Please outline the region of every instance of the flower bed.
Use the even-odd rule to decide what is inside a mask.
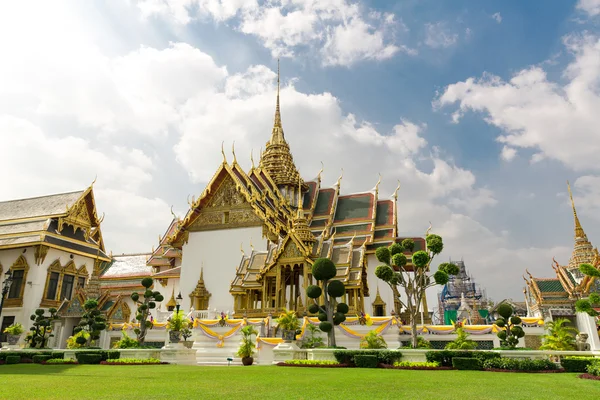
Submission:
[[[380,364],[381,369],[382,368],[388,369],[409,370],[453,370],[453,368],[451,367],[446,367],[440,366],[436,367],[418,366],[411,366],[413,367],[405,366],[397,366],[386,364]]]
[[[347,364],[342,364],[335,361],[325,360],[286,360],[285,362],[281,362],[276,364],[278,366],[301,367],[324,368],[341,368],[339,367],[346,368],[350,366]]]
[[[168,362],[164,362],[154,358],[147,359],[108,359],[99,363],[102,365],[152,365],[165,364],[169,364]]]
[[[45,365],[78,365],[79,363],[78,361],[71,359],[50,359],[40,363],[40,364]]]
[[[600,380],[600,376],[592,375],[594,374],[585,373],[583,374],[578,375],[579,378],[584,379],[596,380]]]
[[[501,372],[522,373],[562,373],[566,371],[564,369],[548,370],[515,370],[499,369],[495,369],[490,368],[486,369],[483,369],[483,371],[494,372]]]
[[[442,367],[439,362],[419,362],[403,361],[401,362],[396,362],[392,365],[386,364],[380,364],[381,368],[392,369],[417,370],[452,370],[452,367]]]

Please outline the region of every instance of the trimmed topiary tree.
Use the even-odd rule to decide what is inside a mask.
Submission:
[[[30,317],[33,323],[29,333],[26,336],[24,340],[32,348],[46,348],[49,338],[54,336],[52,333],[52,323],[59,319],[56,315],[57,310],[53,308],[48,309],[49,315],[46,315],[44,309],[37,309]]]
[[[307,296],[315,302],[309,306],[309,312],[317,314],[320,321],[319,329],[328,334],[328,347],[336,347],[334,326],[338,325],[346,320],[346,315],[349,310],[348,304],[342,303],[338,303],[336,298],[341,297],[345,294],[345,286],[341,281],[333,280],[337,273],[336,265],[328,258],[320,258],[314,261],[312,269],[312,275],[317,281],[321,282],[321,286],[315,285],[311,285],[307,287]],[[324,304],[319,305],[318,300],[322,295]],[[326,288],[324,292],[322,288]]]
[[[139,323],[139,327],[134,329],[137,339],[139,345],[143,345],[144,343],[148,328],[152,327],[152,322],[147,319],[150,315],[150,310],[156,308],[156,302],[160,302],[164,300],[164,298],[160,292],[151,290],[153,283],[153,279],[149,277],[142,279],[141,284],[146,289],[142,295],[143,301],[137,291],[131,294],[132,299],[138,306],[136,313],[136,319]]]
[[[74,328],[74,333],[76,334],[84,330],[89,335],[77,335],[75,342],[83,347],[90,347],[94,341],[99,339],[102,330],[106,329],[106,319],[105,317],[98,308],[98,301],[95,299],[87,299],[84,304],[83,307],[85,311],[80,322],[77,327]]]
[[[408,260],[404,252],[413,253],[415,242],[411,239],[406,239],[399,243],[395,243],[388,247],[380,247],[376,249],[376,257],[382,264],[375,269],[375,275],[389,285],[398,304],[407,311],[410,317],[411,335],[411,342],[413,349],[418,347],[417,320],[425,293],[427,288],[437,285],[443,285],[447,283],[450,275],[455,275],[460,271],[457,265],[450,263],[442,263],[434,274],[430,274],[430,265],[434,257],[443,251],[443,242],[440,236],[429,233],[426,237],[427,250],[414,252],[412,256],[412,263],[408,266]],[[403,288],[406,297],[405,301],[401,301],[399,288]]]
[[[495,325],[501,330],[497,334],[498,338],[500,339],[501,347],[513,349],[517,346],[519,339],[525,336],[525,333],[523,329],[520,325],[522,321],[520,317],[513,315],[514,311],[512,307],[508,304],[504,303],[497,307],[497,313],[501,316],[495,321]]]

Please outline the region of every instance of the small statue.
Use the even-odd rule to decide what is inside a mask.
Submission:
[[[588,338],[588,334],[584,332],[579,332],[579,333],[576,337],[576,346],[578,351],[590,351],[590,344],[586,342]]]

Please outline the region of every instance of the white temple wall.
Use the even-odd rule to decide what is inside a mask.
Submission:
[[[373,315],[373,309],[372,304],[375,300],[377,293],[377,289],[379,286],[380,295],[382,299],[386,304],[386,315],[390,315],[390,314],[394,307],[393,295],[390,286],[375,276],[375,270],[377,266],[381,264],[376,258],[375,254],[369,254],[367,260],[367,273],[369,292],[370,296],[365,298],[365,312],[370,315]],[[399,310],[393,310],[397,312]]]
[[[222,230],[215,230],[189,233],[188,243],[183,246],[182,252],[181,277],[182,309],[189,310],[191,304],[189,295],[194,289],[200,277],[201,268],[204,267],[204,279],[207,290],[211,293],[209,304],[209,310],[226,311],[233,311],[233,298],[229,291],[231,282],[234,278],[242,256],[240,249],[241,244],[247,255],[251,253],[250,242],[254,247],[256,251],[267,251],[267,240],[262,237],[262,227],[257,227]],[[171,297],[169,292],[169,297],[165,296],[166,301]]]

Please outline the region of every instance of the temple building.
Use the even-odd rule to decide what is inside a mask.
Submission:
[[[588,239],[582,227],[577,214],[570,187],[568,187],[574,218],[574,247],[571,257],[566,265],[562,265],[554,259],[552,265],[556,278],[540,278],[534,277],[526,270],[528,276],[523,278],[527,284],[524,293],[529,315],[545,318],[558,316],[569,319],[575,320],[575,313],[574,304],[580,297],[584,297],[592,291],[600,291],[600,281],[584,276],[579,270],[579,266],[583,263],[589,263],[598,269],[600,265],[600,256],[597,248],[594,248]]]
[[[12,283],[3,304],[0,327],[0,332],[13,323],[22,323],[27,329],[30,324],[30,316],[38,308],[53,308],[60,309],[62,305],[77,297],[77,293],[88,285],[93,296],[100,297],[101,294],[96,284],[96,290],[91,289],[106,265],[111,261],[105,250],[100,225],[102,221],[97,215],[92,185],[85,190],[25,199],[0,202],[0,282],[4,282],[10,270]],[[62,317],[60,324],[66,324],[66,319]]]
[[[449,325],[453,322],[466,319],[471,323],[476,324],[483,324],[487,322],[489,313],[487,296],[480,286],[467,272],[464,261],[449,261],[459,267],[459,273],[454,276],[450,276],[449,282],[444,286],[438,295],[439,306],[435,321],[445,325]],[[465,318],[465,313],[468,309],[468,318]],[[459,319],[460,310],[462,313]]]
[[[398,237],[397,216],[397,189],[390,198],[381,198],[379,191],[379,180],[371,190],[360,193],[341,194],[342,175],[332,187],[323,187],[321,183],[322,169],[314,179],[304,179],[296,166],[284,133],[280,109],[278,84],[274,123],[270,137],[257,165],[253,161],[249,171],[244,171],[238,163],[233,149],[233,160],[229,163],[223,150],[223,160],[202,194],[192,201],[184,218],[175,218],[159,240],[159,244],[147,261],[155,273],[180,277],[178,290],[183,296],[182,309],[257,317],[277,314],[285,308],[295,310],[301,315],[307,310],[306,286],[315,283],[311,274],[312,263],[319,257],[329,257],[337,266],[337,280],[343,281],[346,287],[344,300],[350,307],[350,313],[373,313],[374,306],[379,314],[382,310],[400,312],[389,288],[384,285],[376,297],[374,292],[378,280],[373,273],[378,264],[374,254],[376,248],[403,241],[404,237]],[[424,238],[413,238],[416,244],[415,251],[425,248]]]

